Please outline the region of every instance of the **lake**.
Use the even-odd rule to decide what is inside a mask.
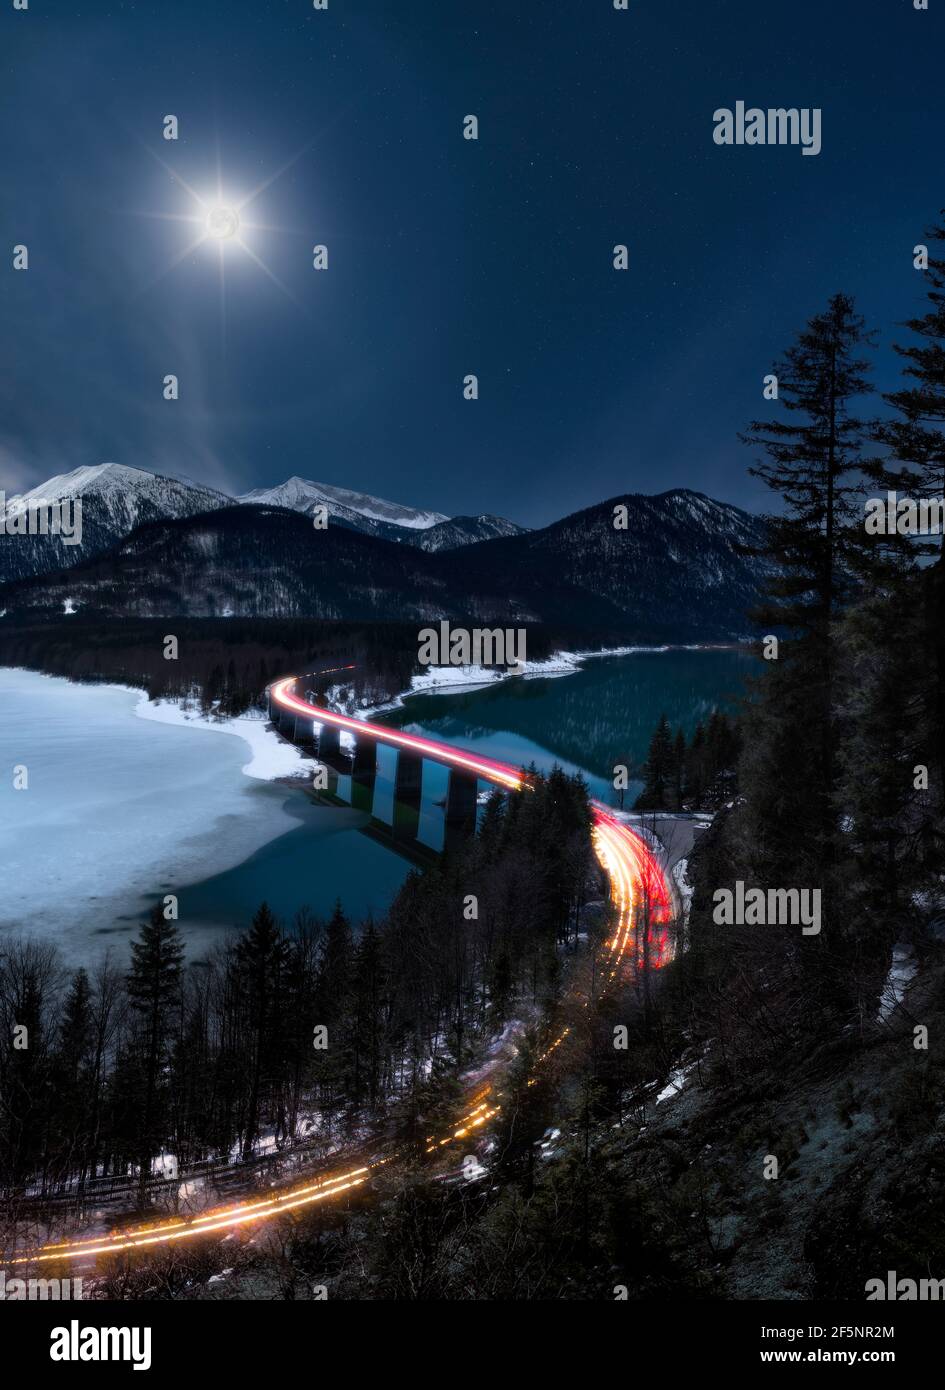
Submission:
[[[151,903],[170,892],[179,898],[181,926],[191,953],[200,953],[234,928],[245,926],[262,898],[287,922],[301,905],[326,915],[338,897],[355,920],[384,910],[409,871],[410,863],[362,832],[370,820],[363,810],[314,804],[302,787],[245,776],[248,749],[242,738],[217,736],[198,722],[182,726],[138,717],[139,695],[113,686],[82,686],[27,671],[0,670],[0,835],[5,889],[0,897],[0,934],[19,928],[57,943],[70,964],[93,960],[107,944],[124,951]],[[416,695],[376,719],[515,764],[581,771],[598,798],[613,802],[612,767],[620,761],[638,769],[660,713],[689,732],[717,706],[732,706],[754,661],[747,653],[729,650],[652,651],[590,660],[574,675],[513,680],[481,688]],[[25,765],[29,787],[15,791],[12,770]]]
[[[565,769],[583,773],[594,796],[613,803],[613,766],[624,762],[633,773],[645,759],[650,739],[661,714],[666,714],[674,731],[681,725],[687,736],[718,707],[732,708],[742,693],[744,680],[757,663],[744,649],[644,650],[623,656],[590,658],[575,674],[550,678],[513,679],[478,689],[464,689],[410,696],[398,710],[377,716],[378,720],[449,743],[461,745],[516,766],[534,764],[546,772],[556,762]]]

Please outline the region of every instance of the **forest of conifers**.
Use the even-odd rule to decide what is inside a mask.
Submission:
[[[249,930],[209,955],[185,964],[182,932],[159,903],[132,942],[130,966],[106,958],[89,970],[64,971],[55,946],[26,936],[8,939],[0,966],[0,1026],[12,1045],[0,1051],[0,1184],[9,1191],[54,1191],[59,1184],[105,1174],[149,1173],[152,1159],[164,1152],[175,1155],[182,1169],[202,1159],[252,1156],[261,1137],[279,1147],[310,1134],[331,1143],[372,1133],[388,1117],[400,1137],[419,1143],[437,1105],[451,1098],[459,1077],[513,1012],[541,1022],[550,1016],[562,990],[561,954],[574,950],[581,909],[599,874],[590,847],[586,787],[556,771],[546,778],[533,773],[534,795],[506,800],[496,793],[485,809],[480,836],[421,876],[413,872],[382,919],[351,925],[339,905],[326,922],[302,911],[293,923],[279,924],[262,903]]]

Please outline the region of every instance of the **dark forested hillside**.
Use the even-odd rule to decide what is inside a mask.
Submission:
[[[456,550],[434,553],[390,543],[335,524],[318,531],[305,516],[280,508],[248,505],[142,526],[109,552],[65,572],[14,583],[0,589],[0,604],[11,616],[76,610],[115,616],[265,616],[418,622],[455,618],[514,626],[542,622],[578,640],[615,642],[730,639],[745,633],[744,608],[758,596],[759,567],[740,548],[761,538],[760,524],[745,513],[691,493],[670,493],[657,498],[628,497],[629,529],[614,528],[614,500],[536,532],[468,545]]]
[[[178,643],[176,660],[166,660],[164,639],[170,628],[164,619],[128,619],[119,624],[79,613],[67,618],[36,619],[20,623],[8,620],[2,628],[4,662],[74,679],[109,681],[143,687],[152,698],[201,695],[205,702],[220,701],[218,713],[237,714],[259,700],[267,684],[280,676],[351,664],[356,668],[345,678],[354,690],[375,704],[407,689],[416,666],[416,630],[393,623],[332,623],[313,620],[177,618],[172,627]],[[540,655],[547,649],[548,637],[538,631],[529,634],[529,648]]]
[[[753,629],[745,614],[755,602],[769,570],[767,564],[744,552],[763,543],[765,528],[760,518],[692,491],[677,490],[654,496],[631,494],[611,499],[520,537],[488,541],[464,551],[463,560],[471,584],[481,584],[488,574],[497,585],[518,585],[531,599],[552,584],[569,586],[588,599],[606,599],[624,614],[627,626],[646,627],[693,641],[700,637],[722,640],[744,636]],[[614,526],[614,514],[617,507],[626,507],[626,530]]]
[[[249,930],[201,959],[184,963],[186,932],[157,905],[135,936],[127,969],[107,957],[67,976],[52,944],[10,936],[0,964],[0,1187],[11,1195],[136,1169],[145,1182],[151,1155],[168,1150],[185,1166],[207,1158],[251,1157],[263,1135],[281,1147],[307,1135],[328,1145],[387,1123],[401,1141],[420,1154],[442,1108],[463,1094],[459,1079],[511,1019],[531,1023],[544,1038],[564,988],[564,961],[578,950],[584,905],[598,885],[585,785],[555,770],[546,778],[534,773],[532,795],[506,801],[497,793],[486,808],[481,835],[422,875],[413,872],[383,918],[353,925],[339,906],[327,921],[302,911],[291,925],[278,923],[263,903]],[[29,1025],[31,1046],[20,1050],[13,1044],[14,1024]],[[312,1046],[318,1028],[327,1030],[327,1046]],[[475,918],[466,910],[470,893],[478,903]]]

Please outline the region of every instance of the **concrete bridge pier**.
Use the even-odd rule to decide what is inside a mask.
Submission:
[[[478,783],[475,775],[453,767],[450,770],[445,812],[445,844],[449,845],[458,841],[475,835],[477,819],[477,797]]]
[[[332,794],[348,804],[352,804],[352,756],[348,748],[342,748],[338,727],[322,723],[320,733],[316,741],[317,750],[315,754],[317,761],[329,770],[329,787]]]
[[[326,763],[334,768],[341,760],[340,729],[335,725],[327,723],[322,723],[318,737],[318,754],[319,760]]]
[[[416,839],[419,821],[422,792],[423,756],[401,747],[398,752],[394,790],[394,811],[393,826],[395,837],[411,841]]]
[[[312,720],[304,716],[298,716],[295,720],[293,727],[292,741],[309,753],[315,756],[317,749],[317,741]]]
[[[351,770],[352,804],[356,809],[371,813],[373,809],[374,794],[377,772],[377,740],[361,734],[357,735]]]

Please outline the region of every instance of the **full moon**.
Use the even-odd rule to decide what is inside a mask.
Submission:
[[[239,229],[239,215],[234,209],[224,206],[220,206],[211,210],[207,218],[207,233],[212,237],[221,241],[234,237]]]

